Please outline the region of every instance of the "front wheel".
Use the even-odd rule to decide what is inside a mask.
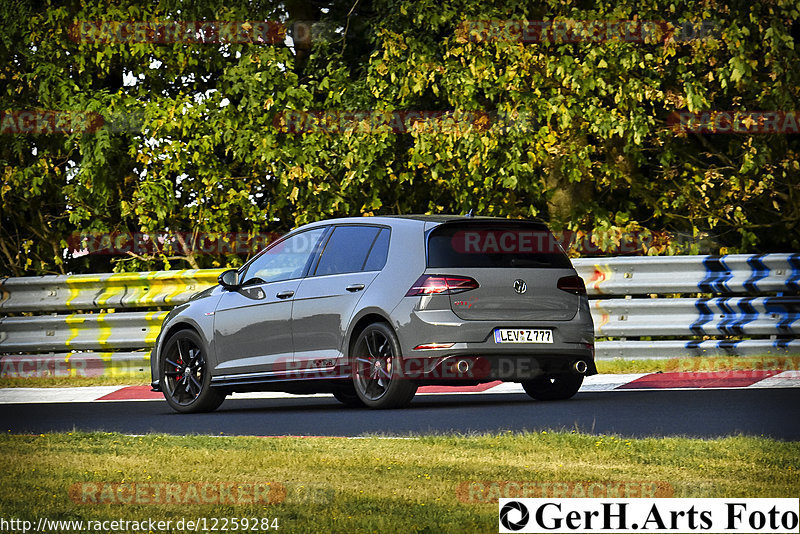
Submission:
[[[564,373],[566,374],[546,375],[541,375],[533,379],[522,382],[522,387],[528,395],[535,399],[544,401],[555,400],[563,400],[571,398],[577,393],[581,386],[583,381],[583,375],[578,374]]]
[[[353,364],[353,383],[356,395],[369,408],[382,409],[403,407],[409,403],[417,391],[417,385],[403,376],[400,346],[396,336],[391,328],[383,323],[373,323],[365,328],[357,338],[352,350],[351,357]]]
[[[167,402],[175,411],[183,413],[193,413],[214,411],[226,399],[224,394],[210,387],[210,377],[204,345],[199,335],[191,330],[182,330],[174,334],[166,343],[160,363],[160,385]]]

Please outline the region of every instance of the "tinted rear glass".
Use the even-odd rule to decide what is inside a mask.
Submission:
[[[363,269],[365,271],[374,271],[383,269],[387,259],[388,254],[390,231],[384,227],[376,238]]]
[[[315,276],[345,273],[358,272],[362,270],[373,244],[381,229],[377,227],[365,226],[337,226],[334,230],[324,249],[315,273]]]
[[[568,258],[549,230],[544,225],[533,223],[481,223],[449,223],[438,226],[430,232],[428,240],[428,268],[572,268]]]

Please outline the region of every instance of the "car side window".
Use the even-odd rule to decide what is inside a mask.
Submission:
[[[368,226],[337,226],[334,230],[323,251],[318,265],[314,274],[318,276],[344,273],[359,272],[363,270],[371,250],[382,229],[378,227]]]
[[[245,284],[256,284],[294,279],[302,276],[311,257],[316,253],[321,239],[327,228],[321,227],[296,234],[280,242],[268,249],[251,263],[241,278]]]
[[[386,263],[389,247],[389,242],[390,232],[388,228],[383,228],[373,244],[362,270],[365,271],[371,271],[382,270]]]

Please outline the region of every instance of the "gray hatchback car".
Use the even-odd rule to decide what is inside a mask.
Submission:
[[[190,301],[173,309],[166,318],[151,357],[152,385],[177,412],[213,411],[233,391],[282,391],[299,394],[330,393],[347,405],[394,409],[409,403],[420,385],[473,385],[497,380],[519,382],[531,397],[542,400],[567,399],[578,391],[585,375],[595,374],[593,326],[584,284],[566,254],[544,224],[529,221],[463,216],[393,216],[326,220],[300,227],[276,241],[238,270],[230,269],[219,275],[219,284],[193,296]]]

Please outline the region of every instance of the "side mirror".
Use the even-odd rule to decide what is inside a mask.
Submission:
[[[219,284],[224,288],[228,290],[236,290],[239,286],[238,273],[237,269],[230,269],[223,272],[219,275],[218,280]]]

